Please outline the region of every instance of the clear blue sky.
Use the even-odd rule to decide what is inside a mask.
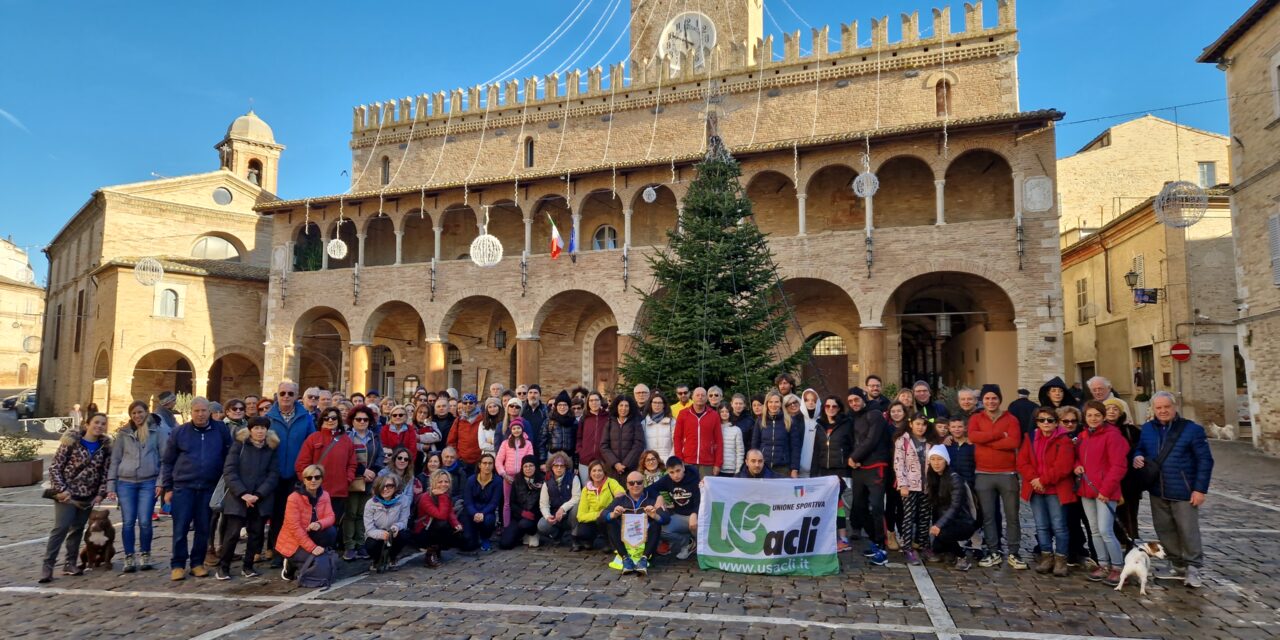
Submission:
[[[348,183],[339,173],[350,165],[348,141],[353,105],[476,84],[501,73],[535,47],[580,4],[577,0],[482,0],[475,2],[273,2],[230,0],[195,2],[119,2],[0,0],[0,234],[31,250],[38,279],[44,281],[47,266],[39,251],[99,186],[213,170],[218,160],[214,148],[231,120],[253,105],[286,147],[280,173],[280,196],[288,198],[342,192]],[[1068,155],[1118,119],[1072,124],[1078,120],[1226,97],[1224,78],[1213,66],[1196,64],[1193,59],[1250,5],[1253,0],[1023,0],[1018,3],[1022,50],[1019,60],[1022,109],[1057,108],[1068,114],[1058,132],[1059,155]],[[766,33],[829,24],[837,41],[840,21],[859,20],[865,41],[871,17],[891,15],[891,39],[897,39],[899,12],[920,10],[922,30],[930,30],[929,8],[950,5],[957,30],[963,23],[963,3],[958,0],[767,0]],[[590,3],[564,38],[521,72],[522,76],[547,73],[568,59],[617,1],[619,8],[577,66],[599,61],[625,28],[630,0],[582,0]],[[1225,102],[1178,110],[1183,123],[1220,132],[1228,130]],[[625,35],[606,61],[622,60],[630,44]],[[988,25],[994,22],[996,0],[987,0]],[[1171,110],[1154,113],[1172,119]]]

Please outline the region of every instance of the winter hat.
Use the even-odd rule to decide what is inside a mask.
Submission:
[[[1129,409],[1126,402],[1119,398],[1112,396],[1103,401],[1104,406],[1118,406],[1122,412],[1126,417],[1129,416]]]
[[[933,445],[929,450],[927,454],[926,459],[936,456],[940,457],[947,461],[948,465],[951,463],[950,456],[948,449],[943,445]]]
[[[1020,397],[1029,397],[1030,393],[1029,389],[1022,388],[1018,388],[1017,392]]]
[[[561,404],[559,403],[571,404],[571,400],[569,395],[566,390],[561,390],[559,394],[556,396],[554,404]]]
[[[984,384],[981,388],[979,395],[980,400],[988,393],[992,393],[996,394],[998,398],[1003,399],[1002,393],[999,386],[996,384]]]
[[[541,394],[541,389],[540,384],[534,383],[527,386],[527,390],[532,391],[537,391]]]
[[[157,399],[158,404],[163,405],[172,402],[176,401],[176,394],[171,391],[165,391],[160,394]]]
[[[530,454],[522,457],[521,466],[523,467],[524,464],[532,464],[537,466],[537,459],[534,455]]]
[[[209,403],[209,409],[211,413],[224,413],[224,409],[222,404],[218,402],[214,401]]]
[[[867,399],[867,394],[862,388],[858,387],[853,387],[848,391],[848,395],[856,396],[860,398],[865,402]]]
[[[477,395],[470,393],[463,395],[462,400],[465,402],[470,402],[475,403],[477,400]]]
[[[507,401],[506,406],[510,407],[513,406],[518,407],[522,407],[522,402],[517,398],[513,397]]]
[[[528,426],[523,418],[518,417],[511,420],[511,421],[508,427],[518,425],[527,432]]]

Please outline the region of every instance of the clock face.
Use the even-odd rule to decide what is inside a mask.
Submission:
[[[704,68],[707,56],[717,43],[716,28],[710,18],[700,12],[686,12],[676,16],[663,30],[659,43],[659,55],[669,56],[672,73],[680,70],[682,53],[691,60],[695,70],[700,70]]]

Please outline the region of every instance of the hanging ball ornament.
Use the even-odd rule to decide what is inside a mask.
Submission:
[[[858,175],[853,181],[852,186],[854,193],[859,197],[865,198],[874,196],[878,190],[879,186],[879,181],[877,177],[874,173],[868,171]]]
[[[657,191],[653,186],[649,186],[644,189],[642,195],[644,202],[651,204],[657,200]]]
[[[475,238],[470,247],[470,256],[475,265],[482,267],[490,267],[498,264],[503,256],[503,247],[499,239],[486,233]]]
[[[326,251],[329,257],[336,260],[341,260],[347,256],[348,250],[348,246],[346,242],[338,238],[334,238],[327,243],[326,247]]]
[[[1208,202],[1204,189],[1197,185],[1186,181],[1177,181],[1166,184],[1157,197],[1154,206],[1157,219],[1166,226],[1177,228],[1186,228],[1198,223],[1205,215]]]
[[[153,286],[162,280],[164,273],[163,267],[159,261],[151,257],[145,257],[137,262],[134,268],[134,275],[137,282],[144,286]]]

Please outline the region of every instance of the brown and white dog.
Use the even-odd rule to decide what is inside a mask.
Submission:
[[[82,567],[99,568],[105,565],[109,567],[115,552],[114,543],[116,533],[114,525],[111,523],[109,511],[101,509],[94,509],[91,513],[84,532],[83,545],[80,555],[80,563]]]
[[[1151,571],[1151,559],[1166,559],[1165,551],[1159,542],[1144,542],[1135,540],[1135,547],[1126,554],[1124,566],[1122,570],[1119,583],[1114,590],[1121,591],[1127,578],[1134,575],[1140,584],[1140,595],[1146,595],[1146,584]]]

